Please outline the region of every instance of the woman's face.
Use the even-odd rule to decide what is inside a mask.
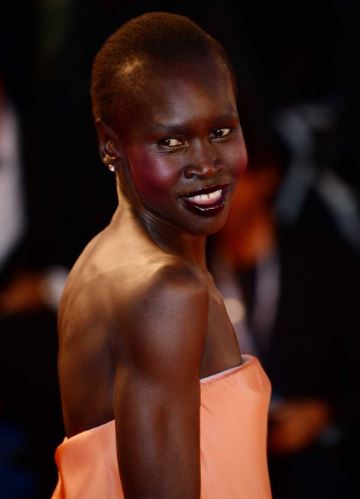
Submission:
[[[214,62],[197,64],[193,63],[164,73],[149,83],[147,94],[136,105],[125,126],[123,145],[127,160],[128,176],[144,210],[152,217],[169,222],[180,229],[192,234],[207,235],[217,231],[224,223],[229,210],[230,200],[239,176],[246,166],[247,156],[242,131],[240,126],[232,82],[229,75]]]

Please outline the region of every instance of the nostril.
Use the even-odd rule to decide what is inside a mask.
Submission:
[[[221,168],[221,161],[217,160],[213,162],[203,161],[196,164],[192,164],[185,168],[185,178],[191,178],[195,176],[202,177],[207,177],[215,175]]]

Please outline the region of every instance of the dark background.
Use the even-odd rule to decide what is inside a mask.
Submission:
[[[274,113],[285,106],[314,102],[329,104],[337,113],[336,143],[338,160],[332,162],[331,167],[351,188],[358,198],[360,191],[358,129],[357,28],[355,1],[345,0],[273,2],[247,1],[185,1],[177,4],[166,1],[67,0],[49,1],[16,0],[3,3],[0,12],[0,75],[8,95],[17,110],[21,131],[21,153],[23,158],[28,222],[27,233],[14,258],[13,268],[28,268],[40,270],[51,264],[61,264],[69,269],[89,239],[107,224],[116,206],[116,192],[113,178],[102,165],[97,150],[95,131],[92,121],[89,94],[91,63],[101,44],[120,24],[146,11],[161,10],[179,13],[190,17],[221,42],[227,50],[234,65],[239,85],[239,111],[251,155],[256,149],[257,135],[270,128]],[[40,317],[16,318],[20,326],[4,319],[0,321],[2,343],[3,415],[25,427],[30,443],[28,454],[21,459],[34,475],[33,492],[12,497],[47,497],[57,478],[51,450],[63,439],[63,434],[56,380],[56,330],[54,313],[48,312]],[[15,336],[11,331],[21,331],[22,336]],[[23,369],[12,368],[20,363]],[[37,464],[32,470],[31,459]],[[30,380],[31,390],[24,380]]]

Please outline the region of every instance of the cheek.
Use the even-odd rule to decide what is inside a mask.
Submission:
[[[239,158],[238,164],[239,174],[240,175],[246,170],[248,162],[248,156],[246,148],[244,144],[241,148],[241,152]]]
[[[231,152],[231,154],[228,160],[231,165],[232,172],[235,178],[238,179],[246,169],[248,160],[247,151],[244,143],[243,143],[236,146]]]
[[[162,197],[166,194],[170,193],[176,181],[176,171],[165,159],[149,157],[145,155],[142,155],[136,158],[136,161],[132,162],[131,173],[135,188],[144,201],[149,200],[157,202],[161,200],[160,196]]]

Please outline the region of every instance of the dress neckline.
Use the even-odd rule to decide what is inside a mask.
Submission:
[[[253,356],[248,354],[243,354],[242,357],[242,361],[241,363],[237,365],[223,370],[217,373],[201,378],[200,379],[200,383],[203,384],[225,377],[232,373],[236,372],[251,362],[253,358]]]
[[[200,379],[200,386],[205,385],[219,379],[225,378],[232,374],[241,370],[255,361],[255,357],[249,354],[243,354],[242,356],[243,362],[237,366],[231,367],[217,373],[201,378]],[[63,446],[66,442],[80,439],[87,434],[104,429],[108,426],[115,424],[115,420],[113,419],[106,422],[78,433],[70,437],[65,437],[63,443],[59,447]]]

